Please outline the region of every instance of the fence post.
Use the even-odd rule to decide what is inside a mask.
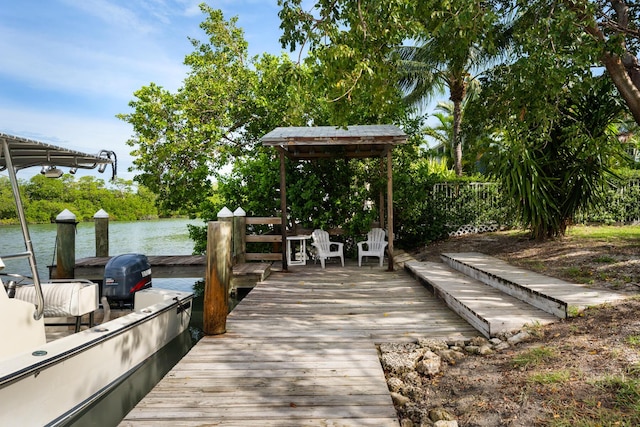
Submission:
[[[239,206],[233,213],[233,253],[236,263],[244,263],[246,260],[246,212]]]
[[[75,252],[76,216],[66,208],[56,218],[57,229],[56,248],[56,273],[55,277],[58,279],[70,279],[74,278],[75,257]]]
[[[109,257],[109,216],[107,212],[101,209],[94,214],[95,239],[96,251],[96,257]]]
[[[228,301],[231,272],[231,248],[232,222],[228,221],[208,222],[207,241],[207,267],[206,271],[203,313],[203,332],[209,335],[224,334],[226,330],[226,321],[229,309]]]

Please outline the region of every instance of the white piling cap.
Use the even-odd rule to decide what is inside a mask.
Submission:
[[[220,218],[226,218],[233,217],[233,213],[225,206],[218,212],[217,217]]]
[[[105,211],[102,209],[101,209],[94,214],[94,219],[103,218],[109,218],[109,214]]]
[[[238,207],[233,213],[234,216],[242,217],[246,216],[246,212],[240,207]]]
[[[56,217],[56,221],[66,222],[71,221],[75,221],[77,216],[67,209],[65,209]]]

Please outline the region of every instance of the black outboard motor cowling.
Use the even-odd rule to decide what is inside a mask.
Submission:
[[[103,284],[102,285],[102,295],[107,297],[108,301],[116,301],[129,303],[133,302],[134,293],[138,291],[152,286],[151,266],[146,256],[142,254],[136,254],[134,253],[115,256],[109,260],[105,267]]]

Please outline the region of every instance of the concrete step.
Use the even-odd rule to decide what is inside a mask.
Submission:
[[[504,292],[533,306],[560,318],[565,318],[571,313],[577,313],[587,307],[615,301],[625,298],[624,294],[614,292],[602,289],[592,289],[585,285],[576,284],[513,266],[502,260],[477,252],[465,253],[444,253],[440,256],[446,264],[462,273]]]
[[[523,302],[477,280],[463,274],[447,266],[443,263],[408,261],[405,265],[405,269],[434,293],[438,297],[445,301],[448,306],[487,338],[493,337],[503,332],[522,329],[526,325],[554,323],[558,318]]]

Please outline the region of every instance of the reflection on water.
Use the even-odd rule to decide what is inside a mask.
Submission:
[[[134,372],[123,380],[112,390],[102,398],[66,424],[68,426],[81,427],[88,426],[102,427],[117,426],[122,420],[135,406],[189,351],[203,335],[202,328],[203,298],[199,296],[192,301],[192,314],[189,328],[149,358]]]
[[[75,427],[86,426],[102,427],[117,426],[127,414],[156,384],[190,349],[199,337],[200,331],[197,329],[189,328],[147,360],[132,374],[117,385],[111,392],[66,425]]]

